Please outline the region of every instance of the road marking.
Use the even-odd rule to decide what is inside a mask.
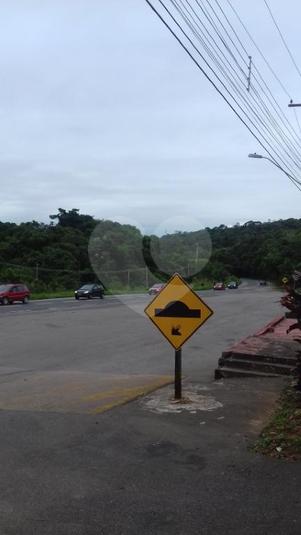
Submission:
[[[118,405],[122,405],[139,398],[145,395],[149,394],[162,387],[172,383],[173,381],[173,377],[169,376],[158,378],[155,382],[136,387],[128,388],[118,388],[96,394],[88,397],[85,401],[97,401],[112,398],[116,398],[110,402],[104,405],[96,407],[89,412],[92,414],[99,414],[104,412]]]
[[[105,375],[100,373],[72,370],[64,371],[22,372],[12,375],[1,376],[0,402],[0,410],[31,411],[89,414],[100,414],[112,408],[126,403],[151,392],[165,385],[170,384],[173,380],[172,376],[136,375]]]

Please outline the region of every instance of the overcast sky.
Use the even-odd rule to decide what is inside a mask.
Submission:
[[[160,232],[225,224],[230,225],[244,221],[300,217],[301,194],[283,174],[266,161],[247,159],[248,152],[262,152],[261,148],[154,15],[144,0],[2,0],[0,4],[0,74],[0,133],[1,221],[48,221],[48,215],[56,212],[58,207],[79,209],[96,217],[132,222],[147,232]],[[232,1],[261,48],[296,101],[301,101],[301,81],[282,44],[262,0],[248,2]],[[299,65],[301,5],[297,0],[270,0],[270,4]],[[297,128],[292,109],[287,109],[288,99],[251,48],[251,53],[291,122]]]

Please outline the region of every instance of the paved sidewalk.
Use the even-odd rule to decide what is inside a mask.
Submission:
[[[2,443],[2,470],[0,482],[0,535],[175,535],[262,535],[270,533],[274,535],[299,535],[301,531],[301,502],[300,498],[301,464],[271,459],[249,450],[272,411],[284,383],[282,379],[259,379],[227,380],[204,385],[183,382],[183,394],[196,388],[207,403],[195,410],[164,411],[156,410],[172,391],[167,387],[132,403],[97,416],[70,414],[67,429],[64,415],[44,412],[27,412],[1,411],[0,424],[3,430]],[[32,428],[32,438],[27,434]]]

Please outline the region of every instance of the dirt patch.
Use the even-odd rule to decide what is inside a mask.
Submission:
[[[292,386],[285,390],[277,404],[276,410],[269,424],[264,429],[254,447],[254,451],[276,458],[285,459],[293,461],[301,461],[301,392],[295,390]]]

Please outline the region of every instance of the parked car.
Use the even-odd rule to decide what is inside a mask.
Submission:
[[[165,285],[164,283],[155,283],[148,291],[149,295],[156,295],[162,290]]]
[[[214,284],[213,289],[216,290],[225,290],[225,286],[223,282],[218,282]]]
[[[103,299],[104,295],[104,287],[102,284],[98,283],[89,283],[85,284],[75,291],[75,299],[78,300],[81,298],[91,299],[92,298],[98,298]]]
[[[259,285],[262,286],[267,286],[267,281],[263,280],[261,280],[260,282],[259,280]]]
[[[28,303],[30,296],[30,292],[26,285],[21,283],[16,283],[12,284],[0,284],[0,303],[3,305],[11,304],[15,302],[23,302],[24,304]]]
[[[237,289],[238,287],[238,283],[235,281],[230,281],[227,286],[228,289]]]

